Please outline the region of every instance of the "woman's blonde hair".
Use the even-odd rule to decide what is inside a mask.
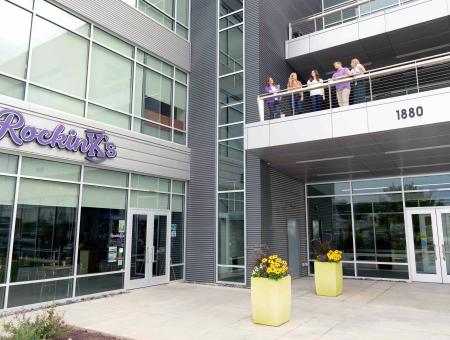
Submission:
[[[298,79],[294,80],[294,75],[296,76],[298,75],[294,72],[293,71],[290,75],[288,80],[287,87],[295,86],[297,85],[299,81]]]

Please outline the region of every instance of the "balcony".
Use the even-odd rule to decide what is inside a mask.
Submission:
[[[299,72],[308,71],[312,69],[326,70],[336,58],[345,61],[349,60],[353,57],[357,57],[373,68],[424,57],[430,54],[444,53],[450,51],[450,25],[449,21],[450,9],[450,0],[352,0],[312,16],[289,23],[289,38],[285,44],[285,53],[287,61]]]
[[[306,181],[331,180],[353,178],[391,176],[450,170],[450,113],[447,112],[450,101],[450,53],[449,53],[382,68],[372,70],[356,77],[350,77],[336,81],[328,80],[321,84],[288,91],[283,90],[273,94],[263,94],[258,97],[260,122],[245,125],[245,148],[284,173]],[[350,96],[350,106],[338,107],[336,100],[336,85],[350,81],[353,93],[357,82],[365,88],[360,97]],[[321,109],[313,112],[309,94],[310,90],[323,90],[325,100]],[[295,107],[292,103],[292,97],[303,93],[302,114],[294,115]],[[269,104],[272,100],[278,103],[272,113],[276,116],[270,120]]]

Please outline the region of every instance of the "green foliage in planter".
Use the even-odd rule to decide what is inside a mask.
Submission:
[[[15,317],[13,321],[8,322],[3,325],[4,332],[6,333],[6,337],[1,338],[7,340],[41,340],[52,339],[62,335],[69,330],[68,326],[64,322],[62,314],[56,312],[55,307],[51,307],[44,312],[37,315],[34,319],[23,313]]]

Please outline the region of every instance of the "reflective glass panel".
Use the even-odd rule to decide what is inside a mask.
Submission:
[[[85,167],[84,172],[84,182],[89,183],[107,185],[119,187],[128,187],[128,174],[126,173],[115,171],[101,169],[89,167]]]
[[[189,0],[177,0],[177,4],[176,5],[177,9],[176,16],[177,21],[181,23],[186,26],[188,25],[189,15]]]
[[[4,154],[0,154],[0,173],[15,174],[17,173],[18,157],[19,156],[14,155]]]
[[[130,112],[131,107],[132,75],[132,61],[125,58],[98,45],[94,44],[92,49],[90,82],[89,93],[89,99],[98,103],[114,109],[126,112]]]
[[[167,126],[160,125],[156,123],[151,122],[139,119],[134,119],[134,125],[133,130],[140,133],[168,141],[172,141],[172,128]]]
[[[416,207],[439,206],[450,206],[450,191],[425,191],[423,192],[409,192],[405,193],[405,203],[406,207]]]
[[[8,247],[11,229],[12,225],[14,201],[15,188],[16,182],[16,178],[12,177],[8,177],[0,176],[0,186],[1,190],[0,199],[0,283],[5,283],[6,279],[7,267],[7,261]],[[4,293],[0,293],[0,295]]]
[[[219,123],[220,125],[225,124],[229,124],[243,121],[244,117],[243,108],[243,104],[239,104],[237,105],[222,107],[220,108]]]
[[[36,17],[33,25],[31,70],[30,80],[39,84],[77,97],[84,98],[86,93],[86,86],[88,57],[89,41],[46,20]]]
[[[219,191],[234,190],[240,190],[244,188],[244,158],[243,139],[236,139],[219,143]]]
[[[373,264],[357,263],[357,272],[359,277],[381,278],[388,279],[408,280],[409,278],[408,265],[388,264]]]
[[[113,110],[108,109],[95,105],[89,104],[87,114],[88,118],[114,126],[121,127],[119,128],[129,129],[131,120],[130,116]]]
[[[357,260],[364,261],[387,262],[407,262],[406,242],[402,195],[400,194],[381,194],[379,195],[373,195],[353,196],[356,250]]]
[[[29,41],[30,37],[31,20],[32,14],[6,1],[0,1],[0,32],[4,32],[0,36],[0,72],[4,72],[25,79],[28,56]]]
[[[447,275],[450,275],[450,214],[446,213],[442,213],[441,215],[443,232],[443,241],[444,245],[442,251],[443,249],[444,254],[442,255],[445,257],[446,269]]]
[[[175,86],[174,109],[174,123],[173,125],[175,129],[186,131],[186,120],[187,98],[187,87],[176,82]]]
[[[123,255],[125,253],[126,215],[126,204],[127,190],[84,186],[81,213],[80,231],[79,240],[78,274],[85,274],[107,272],[120,270],[124,268]]]
[[[353,246],[352,223],[351,205],[349,196],[343,196],[341,197],[332,197],[308,198],[308,218],[310,245],[310,258],[313,259],[317,258],[319,247],[321,242],[327,242],[333,248],[343,250],[343,260],[354,260]]]
[[[167,236],[167,216],[159,215],[154,215],[153,242],[153,246],[154,254],[153,252],[152,273],[153,277],[163,276],[166,274]]]
[[[218,281],[222,282],[239,283],[245,283],[245,270],[244,268],[234,267],[224,267],[218,266]]]
[[[220,96],[220,104],[223,105],[232,104],[243,101],[243,73],[239,73],[220,78],[219,80]]]
[[[11,97],[23,100],[24,99],[25,87],[25,83],[21,81],[8,77],[0,75],[0,94]]]
[[[234,12],[243,8],[243,1],[241,0],[221,0],[220,5],[220,14],[221,16]]]
[[[32,85],[29,85],[29,90],[27,99],[31,102],[75,115],[79,116],[83,116],[84,114],[85,103],[83,101],[64,95],[60,94],[56,92]]]
[[[53,179],[57,179],[69,181],[80,181],[80,166],[66,163],[56,162],[39,159],[24,157],[22,159],[21,174],[25,176],[39,177],[44,178]]]
[[[139,10],[140,10],[151,18],[160,23],[171,30],[173,30],[173,21],[170,17],[159,10],[152,5],[143,0],[139,0],[138,2],[138,6]]]
[[[21,179],[19,193],[11,270],[11,282],[48,279],[73,275],[73,270],[74,237],[77,221],[77,213],[79,185],[26,179]]]
[[[139,116],[146,119],[157,122],[164,125],[171,126],[172,124],[172,80],[142,66],[137,66],[137,72],[135,100],[135,115]],[[181,105],[182,97],[177,101],[177,105]],[[180,115],[182,114],[180,106]],[[178,93],[178,95],[182,95],[182,93]],[[184,126],[184,121],[182,126]]]
[[[414,214],[412,217],[413,236],[416,272],[419,274],[436,274],[436,250],[434,244],[434,234],[432,216],[429,214]]]
[[[317,184],[309,185],[307,186],[307,190],[308,196],[328,196],[344,194],[347,195],[350,193],[350,187],[349,182],[336,182],[338,183]]]
[[[239,265],[243,266],[245,264],[244,229],[244,192],[238,192],[236,193],[219,193],[219,200],[218,233],[218,263],[224,265]]]
[[[58,300],[72,297],[73,288],[73,279],[67,279],[65,280],[60,280],[27,284],[15,285],[9,287],[8,306],[9,308],[13,307],[45,302]]]
[[[172,197],[172,208],[171,206],[172,213],[170,233],[171,243],[171,264],[183,263],[184,239],[184,196],[174,195]]]
[[[124,285],[124,275],[122,272],[117,274],[105,275],[85,277],[81,277],[77,279],[76,284],[76,296],[88,295],[93,294],[123,289]]]
[[[354,194],[372,193],[389,192],[402,192],[401,178],[393,178],[391,179],[384,179],[364,181],[352,181],[352,190]]]
[[[94,40],[116,51],[129,57],[133,57],[134,47],[115,37],[96,27],[94,27],[94,32],[93,36]]]
[[[145,279],[146,273],[146,268],[147,234],[147,224],[148,222],[147,215],[139,215],[135,214],[137,215],[133,215],[132,234],[132,238],[130,272],[130,280]]]
[[[220,48],[219,52],[220,68],[220,74],[222,75],[239,71],[243,69],[243,25],[235,27],[219,32]]]

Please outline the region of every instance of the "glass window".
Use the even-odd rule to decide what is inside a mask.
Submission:
[[[31,158],[23,157],[22,162],[21,171],[22,175],[27,176],[55,179],[71,181],[80,181],[80,166],[70,164]]]
[[[97,105],[89,104],[87,114],[87,118],[91,119],[111,125],[126,129],[130,129],[130,117],[126,114],[115,111],[101,107]]]
[[[244,132],[243,131],[243,124],[234,124],[236,125],[232,125],[221,127],[219,129],[219,139],[225,139],[234,138],[238,137],[243,136]]]
[[[372,193],[389,192],[402,192],[401,178],[393,178],[391,179],[384,179],[364,181],[356,181],[352,182],[352,190],[354,194]]]
[[[243,1],[241,0],[221,0],[220,5],[220,14],[221,16],[234,12],[243,8]]]
[[[171,182],[173,183],[172,192],[176,194],[183,194],[185,193],[185,189],[184,182],[176,181]]]
[[[143,0],[139,0],[138,5],[139,10],[140,10],[151,18],[160,23],[171,30],[173,30],[173,20],[162,12],[154,7]]]
[[[95,187],[84,185],[83,190],[79,242],[78,269],[78,274],[84,274],[108,272],[121,270],[124,268],[123,257],[119,254],[124,254],[125,244],[126,208],[127,190]]]
[[[174,195],[172,197],[172,204],[171,233],[171,264],[178,264],[183,263],[184,259],[183,253],[184,249],[184,196]]]
[[[238,192],[236,193],[219,193],[218,238],[219,247],[218,245],[218,264],[227,265],[243,266],[245,264],[244,229],[244,192]]]
[[[220,92],[220,101],[221,105],[233,104],[239,102],[243,101],[243,74],[241,73],[236,74],[220,78],[219,82]]]
[[[137,72],[138,74],[136,83],[135,104],[135,115],[142,117],[149,120],[157,122],[164,125],[171,126],[172,122],[172,80],[141,66],[137,66]],[[142,79],[142,82],[138,82],[138,79]]]
[[[123,289],[123,285],[124,277],[123,273],[116,273],[118,274],[84,277],[78,278],[76,284],[76,296],[88,295],[92,294]]]
[[[170,16],[173,16],[174,0],[145,0],[149,3],[153,5],[162,11]]]
[[[357,260],[365,261],[386,262],[407,262],[406,244],[405,227],[403,209],[403,200],[401,194],[380,194],[382,195],[353,196],[355,232],[356,250]]]
[[[222,106],[220,110],[219,123],[220,125],[227,124],[229,124],[243,121],[244,113],[243,104],[240,104],[236,105],[223,107]]]
[[[176,130],[174,130],[174,137],[173,141],[178,144],[185,145],[186,145],[186,133],[181,132]]]
[[[243,11],[242,11],[229,15],[220,19],[220,29],[223,29],[240,23],[243,22]]]
[[[11,1],[23,7],[31,10],[32,9],[34,0],[13,0]]]
[[[446,189],[450,190],[450,174],[444,175],[425,176],[411,177],[404,177],[404,191],[421,190],[427,190]]]
[[[353,245],[352,220],[350,196],[341,196],[339,197],[308,198],[308,220],[310,244],[310,259],[315,259],[318,254],[319,246],[321,242],[328,242],[332,248],[343,250],[343,260],[354,260]]]
[[[117,38],[94,26],[93,39],[96,41],[106,46],[131,58],[133,57],[134,47]]]
[[[218,281],[222,282],[239,283],[244,283],[245,281],[245,270],[244,268],[234,267],[224,267],[218,266]]]
[[[170,127],[159,125],[159,124],[139,119],[134,119],[134,125],[133,130],[140,133],[168,141],[172,141],[172,130]]]
[[[138,50],[137,59],[140,62],[148,66],[153,69],[162,73],[168,76],[168,77],[172,77],[173,75],[173,67],[157,58],[150,55],[141,51],[142,50]]]
[[[218,166],[219,176],[219,191],[234,190],[240,190],[244,188],[244,158],[243,139],[237,139],[219,143],[219,162]]]
[[[0,283],[5,283],[6,279],[8,246],[12,224],[14,201],[15,193],[16,177],[8,177],[0,176],[0,186],[1,190],[0,201]],[[0,163],[1,165],[1,158]]]
[[[342,194],[348,195],[350,191],[350,187],[349,182],[340,182],[336,183],[318,184],[309,185],[307,186],[307,190],[308,196],[330,196]]]
[[[183,280],[184,276],[184,266],[182,265],[172,265],[170,268],[170,279],[171,281],[178,280]]]
[[[176,82],[175,86],[174,109],[174,128],[185,131],[186,129],[186,119],[187,97],[187,87]]]
[[[73,275],[74,236],[77,222],[77,213],[79,185],[25,179],[21,179],[19,193],[11,270],[11,282],[39,280]]]
[[[94,44],[92,49],[90,82],[89,93],[89,99],[98,103],[114,109],[126,112],[130,112],[131,107],[132,75],[132,62],[125,58],[98,45]]]
[[[343,269],[343,275],[349,277],[355,276],[355,272],[354,263],[342,263]],[[313,274],[314,274],[314,261],[311,261],[310,264],[310,273]]]
[[[159,209],[170,209],[169,203],[169,195],[167,194],[153,192],[133,191],[131,193],[131,199],[130,206],[133,208]]]
[[[32,14],[6,1],[0,1],[0,32],[4,32],[0,36],[0,72],[4,72],[21,78],[26,78],[26,72],[31,23]]]
[[[181,25],[177,23],[176,28],[176,33],[182,37],[186,39],[188,39],[188,29]]]
[[[357,263],[357,273],[359,277],[383,278],[388,279],[394,279],[409,280],[408,265],[388,264],[373,264]]]
[[[46,89],[31,85],[29,85],[29,89],[27,101],[49,107],[75,115],[80,116],[84,116],[84,111],[85,105],[83,101],[64,95]]]
[[[35,6],[36,12],[44,16],[50,20],[62,26],[85,36],[89,38],[90,32],[90,24],[89,24],[51,4],[46,1],[40,0],[36,0]]]
[[[4,154],[0,154],[0,173],[15,174],[17,173],[18,157],[19,156],[14,155]]]
[[[154,191],[166,192],[166,193],[170,192],[170,180],[154,177],[139,175],[132,174],[131,181],[131,187],[135,189]]]
[[[177,5],[177,10],[176,17],[177,21],[184,25],[184,26],[188,26],[189,14],[189,0],[176,0],[177,2],[176,7]]]
[[[65,280],[60,280],[28,284],[14,285],[9,287],[8,306],[9,308],[13,307],[58,300],[72,297],[73,287],[72,289],[73,279],[67,279]]]
[[[0,94],[11,97],[23,100],[24,99],[25,87],[25,82],[20,81],[12,78],[0,75]]]
[[[88,40],[49,22],[39,17],[36,17],[33,26],[32,49],[31,69],[30,80],[39,84],[77,97],[84,98],[86,93],[86,87],[88,56],[89,43]]]
[[[234,72],[241,71],[243,68],[243,26],[242,25],[223,31],[221,30],[219,40],[220,38],[220,75],[222,75]]]
[[[405,193],[405,203],[406,207],[416,207],[439,206],[450,206],[450,191],[425,191],[423,192],[413,192]]]
[[[89,167],[85,167],[84,172],[84,182],[88,183],[113,186],[120,187],[128,187],[128,174],[120,172]]]
[[[184,84],[187,84],[187,73],[184,72],[178,69],[176,69],[175,74],[175,79],[180,82]]]

